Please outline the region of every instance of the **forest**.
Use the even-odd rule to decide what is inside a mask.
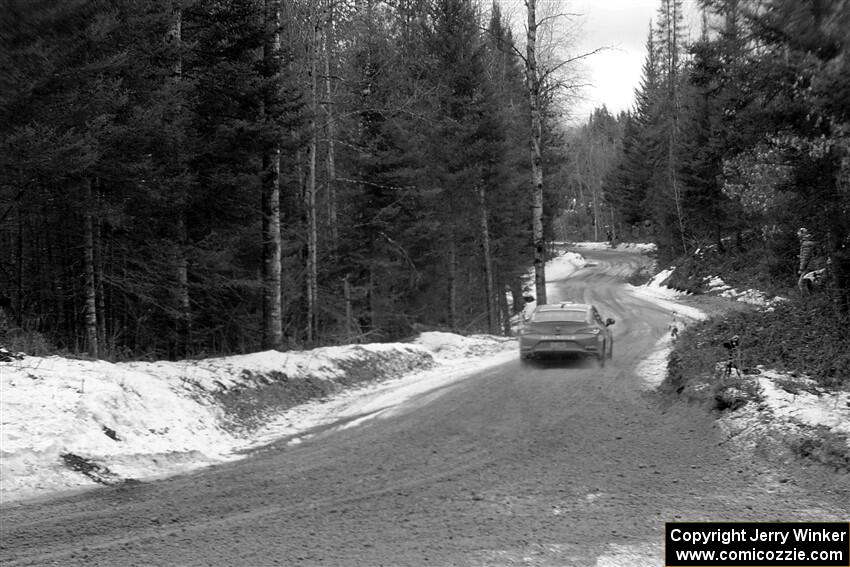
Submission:
[[[675,286],[699,293],[701,281],[690,275],[711,275],[710,269],[727,270],[750,284],[799,299],[798,277],[811,270],[820,274],[815,292],[830,299],[829,315],[839,325],[828,332],[846,328],[850,290],[850,1],[797,1],[701,0],[699,32],[691,39],[685,27],[685,5],[679,0],[661,0],[657,16],[647,32],[645,59],[633,109],[614,117],[602,107],[568,139],[567,150],[572,166],[566,196],[586,205],[586,210],[566,210],[554,227],[574,231],[584,226],[584,237],[657,242],[660,260],[678,265]],[[802,229],[806,229],[807,266],[800,263]]]
[[[608,197],[627,223],[653,221],[660,249],[681,254],[699,249],[721,251],[731,246],[763,246],[762,269],[773,278],[796,278],[799,227],[815,232],[822,258],[832,258],[832,285],[839,294],[840,310],[847,313],[850,178],[848,137],[850,122],[850,31],[850,2],[776,1],[763,3],[731,0],[704,1],[702,36],[686,47],[683,59],[677,48],[677,25],[675,18],[661,18],[647,40],[647,56],[635,110],[624,120],[621,153],[604,186]]]
[[[543,59],[539,68],[530,67],[529,25],[504,17],[500,4],[461,0],[0,0],[0,290],[9,346],[38,355],[60,351],[111,359],[199,356],[404,338],[425,327],[468,332],[508,332],[512,305],[522,302],[522,277],[554,240],[654,241],[663,260],[749,249],[760,272],[780,281],[796,282],[797,229],[810,229],[829,273],[827,285],[836,312],[847,315],[850,280],[850,47],[850,0],[699,0],[702,24],[698,38],[685,37],[682,0],[659,0],[658,14],[647,30],[647,54],[634,108],[614,116],[600,107],[580,126],[567,124],[569,80],[552,72],[564,63]]]

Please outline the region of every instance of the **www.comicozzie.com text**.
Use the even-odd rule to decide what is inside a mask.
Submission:
[[[700,565],[705,565],[709,562],[718,561],[722,562],[733,561],[751,562],[756,561],[766,561],[778,563],[787,562],[814,561],[841,561],[844,557],[843,552],[833,550],[821,551],[808,551],[796,549],[774,550],[753,549],[747,550],[692,550],[676,551],[675,556],[676,561],[695,562]]]

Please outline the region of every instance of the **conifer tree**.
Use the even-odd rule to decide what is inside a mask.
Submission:
[[[622,145],[616,165],[611,169],[604,183],[606,197],[617,210],[624,223],[636,227],[641,227],[647,222],[651,223],[653,216],[649,211],[648,200],[653,181],[653,173],[659,162],[658,143],[654,135],[657,131],[658,114],[660,110],[660,98],[662,94],[660,61],[651,25],[646,42],[646,53],[642,69],[641,83],[635,94],[636,102],[633,111],[626,117]]]

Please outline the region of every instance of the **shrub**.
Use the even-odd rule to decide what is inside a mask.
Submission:
[[[712,375],[715,363],[729,358],[729,354],[722,343],[737,334],[740,338],[741,371],[746,372],[747,368],[759,364],[788,372],[808,375],[822,387],[834,389],[850,386],[850,331],[846,321],[836,314],[825,293],[810,297],[781,303],[769,312],[752,309],[730,313],[695,324],[681,334],[670,360],[671,379],[684,380],[690,375]]]

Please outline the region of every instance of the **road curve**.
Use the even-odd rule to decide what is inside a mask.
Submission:
[[[591,263],[568,279],[552,285],[550,301],[579,299],[597,304],[603,317],[616,318],[614,359],[601,369],[593,362],[572,361],[521,366],[518,360],[486,370],[449,386],[407,411],[346,428],[329,427],[299,444],[274,443],[238,462],[163,480],[107,488],[58,499],[4,507],[0,513],[0,563],[4,565],[366,565],[481,565],[660,565],[664,522],[678,520],[782,521],[803,520],[847,520],[850,483],[819,468],[772,469],[724,444],[704,410],[662,400],[642,387],[634,368],[665,330],[670,314],[623,291],[622,280],[643,260],[639,255],[603,251],[587,253]]]

